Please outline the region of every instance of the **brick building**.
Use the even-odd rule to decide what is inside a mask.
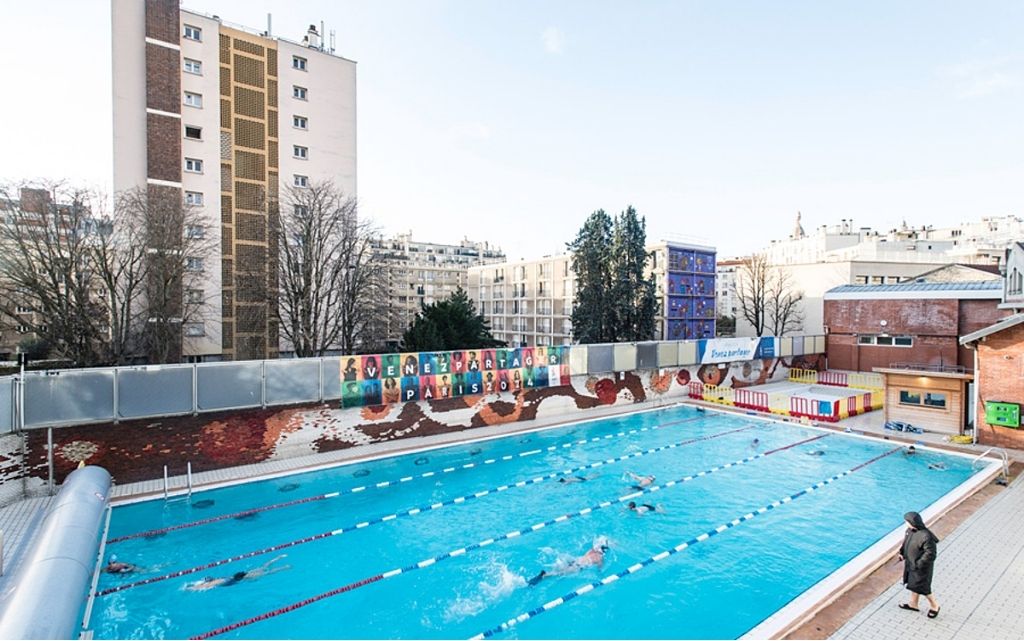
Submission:
[[[863,372],[909,364],[973,371],[973,354],[959,343],[959,338],[997,322],[1010,313],[999,307],[1003,286],[1001,279],[967,282],[912,282],[887,285],[843,285],[826,292],[824,305],[829,368]]]
[[[1020,448],[1024,448],[1024,425],[1021,417],[1024,406],[1024,243],[1015,242],[1007,249],[1004,263],[1006,271],[1000,308],[1010,315],[995,323],[963,336],[960,340],[961,346],[974,350],[976,382],[973,401],[977,418],[976,440],[984,444]]]

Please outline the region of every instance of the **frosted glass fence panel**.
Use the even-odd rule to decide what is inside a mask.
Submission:
[[[320,360],[310,360],[288,359],[275,361],[266,361],[266,404],[271,405],[290,404],[308,402],[317,402],[320,398]]]
[[[198,408],[200,412],[259,406],[262,404],[262,363],[258,361],[207,364],[197,369]]]
[[[117,373],[118,399],[118,418],[129,419],[189,413],[193,412],[193,383],[194,367],[190,365],[166,365],[119,369]]]
[[[38,372],[25,373],[25,427],[30,428],[114,420],[114,374],[112,369],[95,370]]]

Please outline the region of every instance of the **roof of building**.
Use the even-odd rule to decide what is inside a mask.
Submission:
[[[922,298],[949,299],[1002,299],[1003,282],[1000,278],[995,280],[960,282],[909,282],[881,285],[842,285],[828,290],[825,294],[825,300],[907,299]]]
[[[959,338],[960,344],[965,345],[976,342],[990,335],[997,333],[1015,326],[1024,323],[1024,313],[1020,313],[1005,318],[994,324]]]
[[[999,265],[977,265],[957,263],[953,263],[929,270],[914,277],[912,282],[923,282],[936,283],[984,281],[992,280],[1000,276]]]

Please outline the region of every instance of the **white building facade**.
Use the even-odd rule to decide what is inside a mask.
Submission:
[[[260,32],[230,25],[219,18],[179,8],[177,0],[112,0],[114,192],[144,187],[150,198],[180,198],[198,211],[217,251],[194,262],[202,272],[203,292],[182,293],[204,301],[202,316],[184,326],[184,356],[193,361],[277,357],[279,340],[272,292],[276,289],[276,241],[268,234],[290,187],[329,180],[348,195],[356,197],[356,65],[325,46],[323,33],[312,25],[301,43],[273,37],[269,29]]]

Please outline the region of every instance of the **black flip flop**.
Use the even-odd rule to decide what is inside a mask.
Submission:
[[[919,610],[921,609],[912,607],[908,604],[904,603],[901,603],[897,606],[901,609],[917,612],[921,611]]]
[[[938,609],[930,610],[929,610],[927,614],[927,618],[933,619],[937,617],[941,608]]]

